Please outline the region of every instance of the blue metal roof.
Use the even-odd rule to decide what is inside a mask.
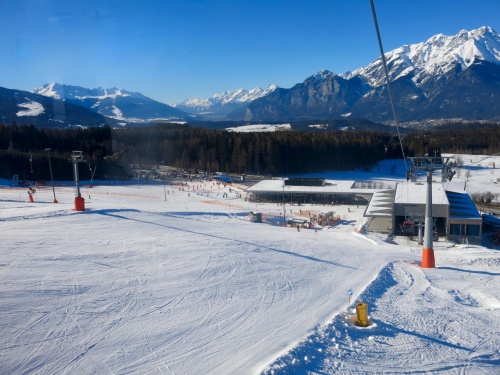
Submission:
[[[450,191],[446,191],[447,198],[450,204],[450,218],[476,219],[481,219],[481,216],[478,211],[474,203],[468,193],[462,193]]]

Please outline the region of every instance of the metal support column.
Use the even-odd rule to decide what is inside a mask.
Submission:
[[[287,227],[286,219],[285,202],[285,179],[283,179],[283,186],[282,184],[283,190],[283,226]]]
[[[433,246],[433,227],[432,204],[432,173],[433,169],[431,164],[431,166],[427,168],[427,188],[426,205],[425,216],[424,239],[421,268],[435,268],[435,262]]]
[[[79,182],[79,178],[78,163],[84,161],[82,151],[73,151],[72,157],[75,189],[75,211],[85,211],[84,197],[83,199],[81,196]]]
[[[51,163],[50,152],[51,148],[47,148],[44,150],[46,150],[48,155],[49,167],[51,179],[53,194],[54,199],[53,201],[54,203],[58,203],[58,201],[56,198],[54,183],[53,175],[52,170]]]
[[[426,202],[424,235],[421,268],[435,268],[435,262],[433,246],[433,228],[434,226],[432,208],[432,174],[434,170],[442,169],[442,181],[451,180],[455,172],[451,171],[450,167],[447,165],[450,157],[446,157],[446,158],[434,156],[435,157],[424,156],[426,157],[411,157],[409,158],[415,166],[409,168],[407,175],[408,180],[415,172],[415,182],[416,180],[416,171],[419,170],[426,171],[427,181],[427,189]],[[421,223],[419,229],[419,238],[420,240],[421,228]]]

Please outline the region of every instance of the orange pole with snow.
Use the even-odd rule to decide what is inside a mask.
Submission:
[[[432,206],[432,169],[430,166],[427,170],[427,189],[426,206],[424,240],[424,247],[422,253],[421,268],[435,268],[435,262],[433,246],[433,229]]]
[[[83,156],[81,151],[73,151],[73,156],[72,154],[74,172],[75,192],[75,197],[74,201],[75,211],[85,211],[85,201],[80,192],[79,179],[78,162],[83,160]]]

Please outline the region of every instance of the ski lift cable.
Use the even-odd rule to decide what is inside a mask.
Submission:
[[[370,2],[373,18],[377,36],[379,46],[384,69],[389,96],[395,123],[398,136],[401,148],[403,158],[406,170],[408,169],[402,141],[395,109],[393,97],[391,88],[389,78],[388,70],[383,48],[375,9],[374,1],[370,0]]]

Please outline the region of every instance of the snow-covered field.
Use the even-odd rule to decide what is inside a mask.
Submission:
[[[355,374],[372,373],[500,374],[500,249],[435,242],[436,269],[420,269],[421,248],[416,243],[353,232],[365,207],[334,206],[333,210],[342,218],[336,226],[315,230],[287,228],[249,222],[248,213],[253,210],[261,211],[271,222],[280,219],[282,206],[250,203],[236,196],[242,191],[208,182],[194,182],[180,190],[179,185],[105,185],[82,189],[86,212],[74,212],[74,193],[70,187],[55,187],[58,203],[54,205],[52,187],[39,188],[31,204],[25,189],[11,189],[5,179],[0,194],[0,225],[2,238],[0,257],[0,373],[5,374]],[[465,169],[451,183],[462,189],[500,193],[500,158],[467,157]],[[333,175],[350,179],[395,180],[404,176],[388,162],[374,168],[372,173],[353,172]],[[356,302],[368,302],[371,325],[364,329],[350,323]],[[302,211],[331,211],[333,207],[301,206]],[[287,217],[298,214],[298,206],[286,206]]]
[[[280,130],[287,130],[291,129],[291,124],[253,124],[251,125],[246,125],[235,127],[226,128],[227,131],[234,132],[272,132]]]

